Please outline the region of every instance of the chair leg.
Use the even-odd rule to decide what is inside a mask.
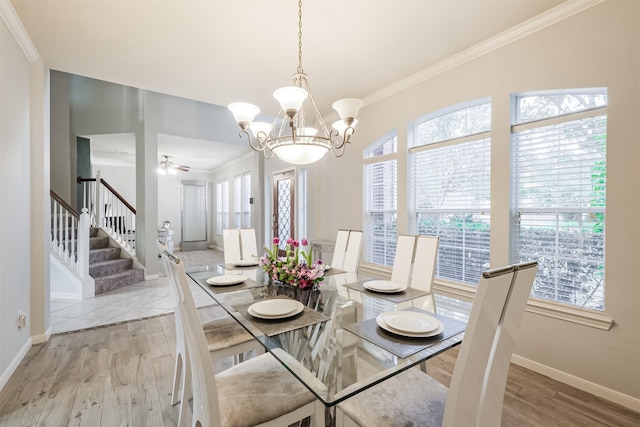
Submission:
[[[178,421],[178,427],[188,427],[188,418],[187,414],[190,409],[189,400],[191,399],[192,393],[191,373],[189,368],[186,363],[183,363],[183,387],[182,389],[180,405]]]
[[[183,368],[182,363],[183,365],[182,355],[177,353],[176,357],[176,361],[175,365],[172,391],[171,400],[171,405],[176,405],[180,400],[179,396],[181,379],[182,375]]]

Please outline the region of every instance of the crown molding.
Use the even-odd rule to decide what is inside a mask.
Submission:
[[[364,98],[365,106],[375,103],[434,77],[464,64],[530,35],[582,12],[607,0],[568,0],[563,3],[488,39],[458,53],[412,75],[369,95]]]
[[[0,0],[0,16],[5,23],[29,62],[33,63],[40,58],[40,56],[36,48],[11,3],[9,0]]]

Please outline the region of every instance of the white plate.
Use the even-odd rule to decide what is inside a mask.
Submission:
[[[394,293],[403,291],[408,287],[399,283],[393,282],[386,280],[372,280],[364,283],[363,285],[366,289],[377,292],[388,293]]]
[[[238,261],[235,261],[231,263],[233,265],[238,267],[242,267],[255,266],[259,264],[259,262],[255,260],[242,260]]]
[[[248,308],[248,313],[255,317],[263,319],[280,319],[294,316],[303,311],[304,306],[301,302],[285,299],[269,299],[271,300],[266,300],[255,303]]]
[[[402,332],[417,333],[421,334],[431,332],[437,329],[441,325],[440,321],[433,317],[423,313],[411,311],[397,311],[393,312],[388,312],[382,317],[387,325],[394,329]]]
[[[403,332],[390,327],[384,320],[384,315],[390,312],[384,313],[377,316],[376,319],[377,324],[383,329],[391,333],[402,336],[416,338],[423,338],[435,336],[441,333],[444,329],[444,325],[440,324],[438,328],[430,332],[424,333],[417,333]]]
[[[247,277],[242,275],[232,274],[234,275],[227,275],[215,276],[208,279],[205,281],[209,284],[217,286],[229,286],[241,283],[247,279]]]

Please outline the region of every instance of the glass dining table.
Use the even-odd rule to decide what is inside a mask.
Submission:
[[[375,278],[330,269],[318,289],[303,289],[271,282],[258,266],[244,268],[228,265],[209,265],[188,268],[186,273],[218,304],[270,352],[328,408],[374,385],[423,362],[461,343],[471,304],[451,296],[408,289],[399,292],[385,293],[371,291],[364,285]],[[398,313],[412,315],[425,313],[439,321],[439,329],[426,332],[390,328],[384,321],[385,315]],[[255,303],[276,298],[297,302],[296,309],[284,316],[273,316],[253,309]],[[295,358],[300,364],[286,364],[289,357]],[[232,274],[241,276],[237,280],[229,279]]]

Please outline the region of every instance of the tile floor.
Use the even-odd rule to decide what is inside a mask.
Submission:
[[[98,295],[92,298],[80,300],[52,298],[50,307],[51,319],[51,330],[53,334],[78,330],[169,313],[173,312],[173,306],[171,290],[161,265],[160,279],[148,280]],[[222,253],[214,250],[203,251],[183,252],[176,253],[185,263],[186,267],[194,267],[201,264],[216,264],[222,260]],[[192,281],[192,290],[196,304],[200,307],[213,304],[211,298]]]

